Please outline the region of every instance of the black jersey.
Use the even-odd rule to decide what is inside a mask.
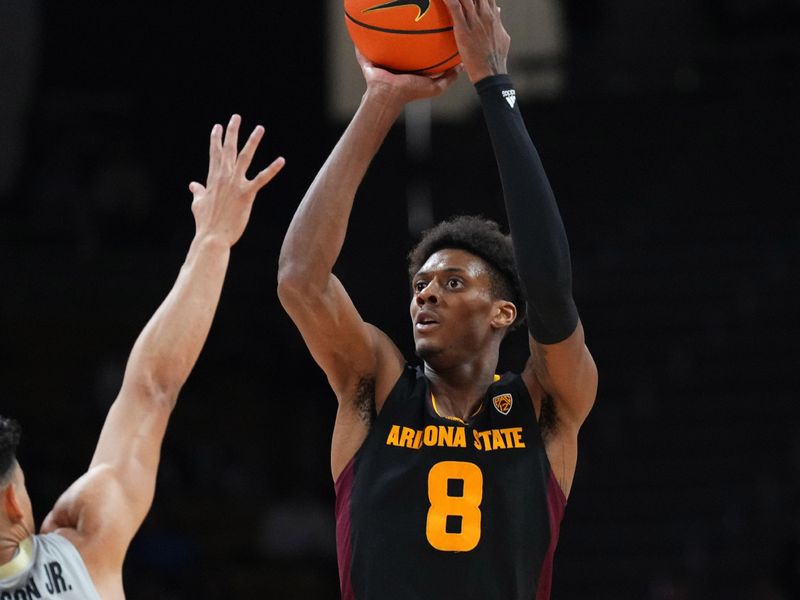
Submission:
[[[547,600],[550,596],[553,556],[566,500],[550,468],[530,396],[521,377],[507,373],[489,387],[481,405],[467,423],[440,415],[423,370],[407,367],[392,390],[361,448],[336,481],[337,542],[343,600],[429,600],[433,598],[457,598],[461,600]]]

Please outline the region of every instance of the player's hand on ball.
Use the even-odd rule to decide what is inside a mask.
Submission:
[[[245,176],[264,133],[264,128],[259,125],[252,132],[242,150],[238,153],[238,136],[241,119],[240,115],[232,115],[223,139],[223,127],[218,124],[214,126],[211,133],[209,153],[209,167],[206,186],[194,181],[188,186],[194,197],[192,207],[196,225],[196,235],[200,238],[211,238],[230,247],[239,240],[248,222],[257,192],[273,179],[286,163],[281,156],[250,180]]]
[[[475,83],[489,76],[507,73],[507,60],[511,39],[502,24],[500,10],[495,0],[444,0],[452,16],[455,36],[463,66],[471,82]]]
[[[385,94],[388,101],[396,102],[400,106],[415,100],[440,96],[456,81],[461,70],[460,65],[435,77],[407,74],[396,74],[377,67],[367,59],[356,48],[356,56],[367,84],[368,90],[381,94]]]

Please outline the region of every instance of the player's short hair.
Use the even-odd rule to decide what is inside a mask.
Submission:
[[[474,216],[457,216],[444,221],[424,232],[419,242],[408,255],[410,280],[414,277],[431,255],[443,249],[459,249],[464,250],[482,259],[489,267],[493,297],[513,302],[517,309],[517,317],[509,329],[514,330],[525,320],[526,303],[516,268],[510,235],[503,234],[496,222],[482,217]]]
[[[16,461],[16,451],[21,438],[21,427],[16,421],[0,416],[0,487],[4,487],[8,482],[13,471]]]

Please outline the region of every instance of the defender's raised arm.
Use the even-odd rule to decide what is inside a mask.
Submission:
[[[162,440],[179,392],[189,375],[206,340],[220,296],[232,246],[237,242],[247,225],[256,193],[274,177],[285,163],[281,157],[251,180],[247,180],[246,172],[264,132],[260,126],[255,129],[241,152],[236,151],[240,118],[236,114],[230,121],[223,143],[223,129],[219,124],[212,129],[208,178],[205,186],[195,182],[189,186],[194,198],[192,209],[196,223],[196,233],[183,266],[173,288],[139,336],[130,355],[121,389],[104,425],[89,471],[63,495],[43,524],[42,533],[56,532],[70,540],[79,551],[103,600],[122,598],[121,567],[128,546],[152,505]]]

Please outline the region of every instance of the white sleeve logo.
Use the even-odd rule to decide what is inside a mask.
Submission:
[[[516,102],[516,94],[515,90],[511,89],[512,90],[503,90],[502,93],[503,96],[513,110],[515,106]]]

